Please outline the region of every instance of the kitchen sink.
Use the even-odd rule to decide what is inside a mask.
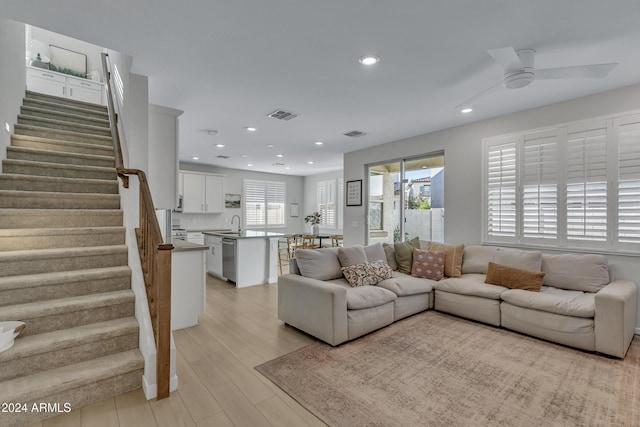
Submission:
[[[233,236],[239,236],[243,233],[237,232],[221,232],[218,234]]]

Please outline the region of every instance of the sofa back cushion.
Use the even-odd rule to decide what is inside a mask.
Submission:
[[[546,274],[544,280],[545,285],[557,288],[571,290],[576,290],[586,292],[597,292],[609,283],[610,279],[607,259],[603,255],[591,254],[544,254],[542,257],[542,269]]]
[[[297,265],[300,271],[301,275],[307,277],[319,280],[330,280],[340,278],[343,276],[340,263],[338,259],[338,247],[334,248],[306,249],[298,249],[295,253]]]
[[[488,262],[493,262],[496,255],[499,250],[499,248],[491,246],[486,246],[473,245],[469,246],[465,246],[463,253],[462,268],[461,266],[462,274],[487,274]]]
[[[527,251],[515,249],[509,249],[501,248],[496,254],[493,261],[494,263],[518,269],[540,272],[542,268],[542,253],[537,251]]]
[[[339,263],[343,268],[366,263],[367,261],[367,256],[362,246],[356,245],[357,246],[343,247],[338,248],[338,255]]]
[[[377,261],[382,261],[388,264],[387,259],[384,248],[381,243],[376,243],[363,247],[366,255],[367,262],[371,263]]]

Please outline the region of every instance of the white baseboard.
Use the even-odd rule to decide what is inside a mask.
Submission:
[[[149,384],[143,375],[142,381],[142,385],[143,391],[147,400],[153,399],[157,397],[157,384]],[[170,380],[170,392],[176,391],[178,388],[178,376],[174,375]]]
[[[640,335],[640,328],[635,328],[635,333],[636,335]]]

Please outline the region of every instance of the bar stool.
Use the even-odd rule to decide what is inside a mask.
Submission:
[[[343,236],[341,235],[334,235],[330,236],[332,244],[332,247],[342,247],[343,245]]]
[[[278,239],[278,262],[279,266],[280,274],[283,274],[283,264],[289,266],[289,261],[291,257],[291,253],[289,247],[289,238],[285,239]]]
[[[301,234],[294,234],[288,237],[287,236],[288,251],[290,259],[291,258],[295,258],[295,251],[304,247],[303,245],[302,236]]]

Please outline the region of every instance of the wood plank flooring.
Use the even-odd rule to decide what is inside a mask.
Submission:
[[[141,389],[82,408],[33,425],[32,427],[131,427],[169,427],[190,426],[201,427],[234,426],[238,427],[325,426],[322,422],[256,371],[255,366],[312,343],[315,339],[283,324],[277,317],[277,284],[238,289],[228,283],[207,275],[207,295],[206,314],[199,318],[201,325],[173,332],[177,350],[177,372],[179,379],[179,389],[168,398],[160,401],[146,401]]]

